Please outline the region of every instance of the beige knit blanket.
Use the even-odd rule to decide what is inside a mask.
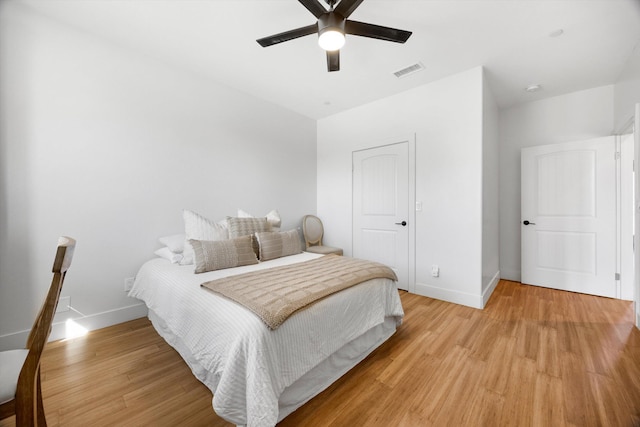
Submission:
[[[261,318],[271,330],[275,330],[293,313],[308,306],[329,295],[374,278],[385,278],[397,281],[396,275],[390,268],[379,263],[335,255],[328,255],[308,261],[224,278],[204,283],[200,285],[243,305]]]

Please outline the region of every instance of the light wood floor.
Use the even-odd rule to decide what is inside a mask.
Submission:
[[[523,285],[502,280],[483,311],[405,293],[401,295],[406,314],[404,323],[393,337],[359,365],[321,394],[284,420],[282,426],[640,426],[640,331],[632,326],[632,303]],[[43,362],[43,388],[49,426],[231,426],[213,413],[210,392],[190,372],[180,357],[160,338],[145,318],[90,333],[87,337],[48,344]],[[0,427],[15,425],[12,418],[0,422]]]

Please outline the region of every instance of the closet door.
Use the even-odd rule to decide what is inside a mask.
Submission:
[[[380,262],[392,268],[398,277],[398,287],[407,291],[409,279],[409,185],[409,155],[408,143],[407,142],[353,152],[353,257]]]

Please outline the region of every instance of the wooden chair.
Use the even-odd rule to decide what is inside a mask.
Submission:
[[[343,255],[343,249],[328,246],[324,246],[322,241],[324,232],[322,221],[317,216],[311,215],[304,215],[302,223],[303,227],[303,231],[306,247],[305,251],[322,254],[332,254]]]
[[[40,361],[43,350],[49,336],[60,293],[67,270],[71,263],[76,243],[74,239],[60,236],[53,266],[53,278],[46,298],[32,328],[27,341],[27,348],[23,349],[0,352],[0,419],[4,419],[16,414],[16,427],[29,426],[46,426],[46,421],[42,399],[40,372]]]

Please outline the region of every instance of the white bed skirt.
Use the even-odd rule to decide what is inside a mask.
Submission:
[[[374,350],[395,333],[397,319],[393,317],[387,317],[384,322],[375,326],[342,347],[293,383],[282,392],[279,401],[278,423],[280,421],[310,400],[325,389],[369,355]],[[157,332],[181,355],[197,378],[206,385],[211,382],[208,377],[212,375],[199,363],[179,337],[173,334],[162,319],[149,309],[148,316]]]

